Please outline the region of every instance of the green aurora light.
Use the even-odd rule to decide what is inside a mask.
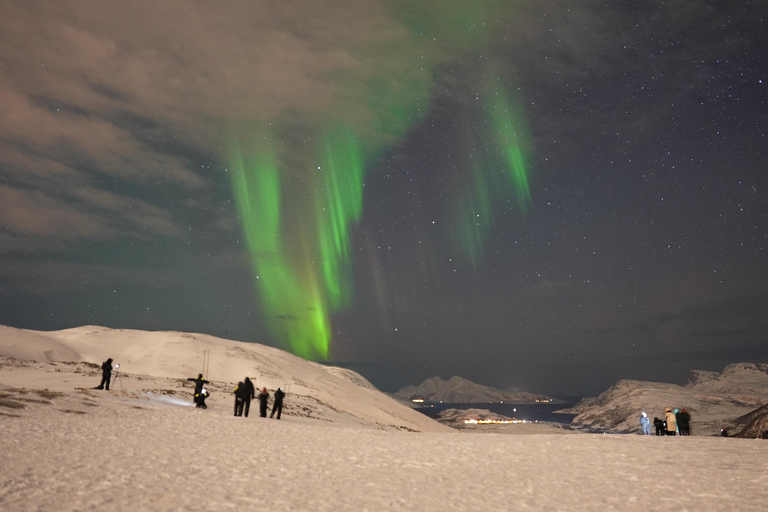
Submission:
[[[518,108],[508,92],[497,84],[490,88],[484,111],[490,117],[480,140],[471,145],[479,148],[471,156],[471,183],[457,191],[454,201],[453,228],[454,235],[465,257],[474,268],[478,267],[499,211],[506,208],[509,198],[515,197],[518,211],[523,215],[527,215],[532,205],[532,199],[529,182],[529,172],[526,165],[527,134],[522,109]]]
[[[329,316],[325,299],[319,284],[316,269],[308,265],[295,264],[283,240],[283,230],[281,204],[281,183],[277,160],[270,144],[264,144],[262,150],[246,161],[240,147],[236,146],[231,149],[231,181],[244,235],[252,261],[254,284],[260,298],[263,310],[273,336],[289,345],[294,354],[310,359],[327,358],[331,336]]]
[[[430,8],[440,2],[427,0],[424,5],[401,1],[390,4],[393,19],[399,19],[405,31],[389,31],[386,39],[377,38],[350,51],[360,65],[341,72],[337,81],[348,86],[338,89],[323,121],[304,123],[298,128],[306,132],[300,145],[271,124],[256,131],[269,134],[232,146],[230,153],[230,173],[234,199],[252,264],[253,280],[262,313],[275,340],[306,359],[328,359],[332,336],[331,315],[353,306],[352,228],[362,217],[366,164],[375,161],[385,149],[402,140],[428,112],[434,86],[441,65],[456,56],[489,43],[499,10],[507,4],[500,0],[485,0],[471,6],[457,0],[450,0],[447,8]],[[531,203],[524,147],[523,119],[501,86],[491,90],[485,110],[488,118],[480,150],[470,157],[471,183],[453,193],[453,230],[467,259],[477,269],[493,229],[495,217],[511,197],[516,197],[519,210],[525,215]],[[319,141],[314,148],[305,141]]]

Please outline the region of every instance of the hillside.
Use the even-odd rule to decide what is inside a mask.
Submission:
[[[662,416],[665,407],[686,408],[692,417],[691,429],[693,435],[717,435],[723,427],[734,433],[744,426],[744,421],[736,421],[741,417],[768,403],[768,364],[738,363],[727,366],[721,373],[714,372],[692,371],[687,383],[683,386],[673,384],[628,380],[621,380],[597,397],[585,400],[570,409],[559,411],[578,414],[571,424],[575,426],[621,432],[640,432],[639,418],[644,410],[652,418]]]
[[[0,387],[45,389],[61,392],[94,387],[99,383],[99,365],[108,358],[120,366],[120,380],[114,382],[110,393],[127,392],[143,396],[166,396],[188,405],[192,383],[185,380],[203,372],[203,358],[207,354],[209,362],[205,371],[211,393],[208,403],[215,407],[232,408],[232,392],[237,382],[248,376],[258,388],[265,387],[271,392],[281,386],[287,393],[286,412],[326,421],[353,423],[419,431],[447,431],[446,427],[402,404],[376,389],[360,375],[347,369],[329,367],[302,359],[282,350],[258,344],[232,341],[201,334],[112,329],[94,326],[86,326],[54,332],[33,331],[0,326],[0,355],[5,357],[0,366]]]

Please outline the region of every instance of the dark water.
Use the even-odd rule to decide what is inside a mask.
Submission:
[[[568,408],[574,404],[569,403],[561,404],[519,404],[497,403],[458,403],[454,404],[443,403],[439,404],[432,404],[420,407],[414,409],[434,419],[441,411],[448,409],[483,409],[512,418],[529,421],[541,421],[563,423],[569,424],[576,415],[570,414],[556,414],[552,411]]]

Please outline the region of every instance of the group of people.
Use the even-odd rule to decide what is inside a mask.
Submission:
[[[248,417],[251,400],[257,398],[259,401],[260,417],[267,417],[268,403],[270,396],[265,386],[256,396],[255,388],[248,376],[243,381],[238,383],[234,391],[235,399],[234,415]],[[204,386],[209,383],[200,373],[196,378],[186,379],[195,383],[193,398],[196,408],[207,409],[205,401],[210,395]],[[109,358],[102,364],[102,379],[100,383],[95,389],[109,389],[113,369],[112,364],[113,359]],[[279,421],[281,417],[285,394],[281,387],[274,392],[272,412],[271,410],[270,419],[276,416]]]
[[[235,399],[234,408],[234,415],[248,417],[249,413],[251,400],[258,399],[259,403],[260,417],[267,417],[268,403],[270,396],[265,386],[257,395],[255,387],[248,376],[243,381],[239,382],[234,390]],[[210,382],[204,379],[202,374],[199,374],[197,378],[188,378],[187,380],[195,382],[194,397],[194,402],[197,408],[207,408],[205,401],[210,395],[204,385]],[[272,410],[270,416],[272,418],[276,416],[278,420],[281,418],[285,394],[282,388],[278,388],[274,393]]]
[[[680,435],[685,436],[690,436],[690,421],[691,417],[687,410],[667,407],[664,411],[664,419],[654,418],[653,423],[655,430],[657,436],[663,435],[670,436]],[[646,412],[642,412],[640,420],[643,435],[651,435],[651,423]]]
[[[259,403],[260,417],[267,417],[268,401],[270,396],[265,386],[256,396],[254,385],[247,376],[242,382],[238,382],[234,392],[235,397],[234,410],[234,415],[248,417],[251,400],[258,399]],[[282,411],[285,394],[280,387],[274,393],[272,410],[270,416],[272,419],[277,413],[277,420],[281,418]]]

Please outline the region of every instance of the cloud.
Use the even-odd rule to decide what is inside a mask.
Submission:
[[[6,257],[0,259],[0,283],[4,284],[0,289],[0,293],[9,296],[25,295],[42,297],[63,296],[73,296],[84,291],[103,291],[129,283],[133,286],[158,290],[178,285],[177,279],[166,271],[159,269],[149,271],[118,265],[69,263],[60,261],[23,261]]]
[[[419,58],[420,49],[413,36],[378,1],[344,2],[333,8],[314,2],[237,1],[221,5],[172,1],[165,2],[84,2],[74,6],[27,2],[0,6],[0,31],[3,35],[3,48],[0,52],[0,113],[4,120],[0,128],[0,183],[6,184],[3,194],[14,203],[4,206],[0,220],[5,226],[3,251],[42,248],[40,235],[52,237],[47,247],[65,247],[70,240],[141,236],[148,225],[153,232],[172,234],[174,221],[168,210],[169,197],[205,198],[208,183],[191,152],[221,165],[230,140],[256,138],[267,125],[291,138],[286,153],[295,155],[287,172],[310,167],[297,149],[325,123],[351,123],[371,146],[393,141],[392,128],[378,124],[383,113],[394,107],[427,105],[429,72]],[[109,192],[116,206],[106,207],[99,191]],[[166,189],[163,205],[156,199],[156,188]],[[80,224],[68,232],[58,228],[75,220]],[[22,212],[25,203],[38,207],[34,212]],[[120,218],[113,221],[100,217],[114,214]],[[139,217],[128,222],[130,212]]]

